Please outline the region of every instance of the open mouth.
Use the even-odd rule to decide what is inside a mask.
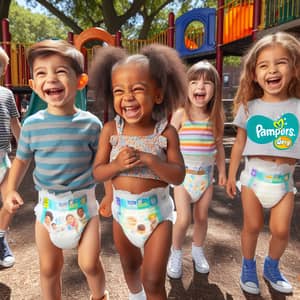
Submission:
[[[280,84],[281,80],[281,78],[273,78],[271,79],[267,79],[266,81],[269,86],[278,86],[276,85]]]
[[[44,90],[45,93],[50,96],[57,95],[61,94],[63,91],[63,89],[59,88],[50,88],[52,89],[48,89]]]
[[[199,101],[204,99],[206,95],[206,93],[202,92],[204,93],[198,92],[196,93],[194,93],[194,97],[196,100],[200,100]]]
[[[129,118],[133,118],[138,116],[140,111],[140,107],[138,106],[126,106],[128,107],[123,107],[122,110],[125,117]]]

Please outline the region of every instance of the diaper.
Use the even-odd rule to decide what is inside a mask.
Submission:
[[[0,185],[4,179],[6,174],[7,174],[8,169],[11,167],[11,163],[7,154],[5,151],[0,151]]]
[[[186,190],[189,194],[191,198],[191,203],[197,202],[208,187],[213,181],[213,176],[214,164],[210,164],[208,165],[204,163],[199,162],[197,163],[185,162],[186,168],[186,175],[182,185]]]
[[[264,208],[270,208],[276,205],[282,198],[286,193],[294,191],[294,186],[293,175],[295,166],[286,164],[277,164],[274,162],[267,161],[256,158],[246,159],[245,169],[242,172],[240,178],[241,185],[247,186],[252,189],[259,200],[261,204]]]
[[[127,191],[113,189],[113,194],[112,213],[114,218],[121,226],[126,236],[132,244],[137,247],[142,248],[149,237],[155,229],[157,225],[163,221],[168,220],[172,222],[174,205],[173,206],[173,201],[169,194],[169,187],[164,188],[155,188],[141,194],[133,194]]]
[[[98,204],[95,197],[95,192],[94,188],[73,192],[75,193],[69,192],[57,195],[43,190],[39,192],[39,202],[34,209],[38,221],[44,225],[48,231],[52,243],[59,248],[64,249],[71,249],[77,247],[84,229],[90,219],[98,214]]]

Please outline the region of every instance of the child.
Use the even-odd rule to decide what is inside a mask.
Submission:
[[[108,299],[108,294],[104,291],[105,279],[102,263],[99,259],[100,247],[98,207],[95,197],[95,184],[92,174],[92,164],[96,151],[101,125],[100,121],[90,113],[79,110],[74,105],[76,92],[87,84],[87,75],[83,73],[83,56],[77,49],[67,42],[59,40],[46,40],[35,44],[28,50],[28,59],[33,78],[30,82],[30,86],[47,104],[47,109],[40,111],[26,119],[22,128],[16,155],[8,180],[8,192],[5,202],[6,209],[11,213],[16,211],[23,203],[21,196],[16,192],[32,158],[36,161],[33,175],[35,186],[39,193],[39,201],[35,208],[36,219],[35,234],[40,263],[40,271],[42,295],[44,299],[61,299],[61,273],[63,266],[63,249],[78,247],[78,264],[85,275],[92,294],[91,299]],[[78,232],[58,230],[65,222],[66,216],[77,211],[78,207],[84,207],[89,214],[89,221],[83,229]],[[47,227],[45,220],[51,211],[55,226]]]
[[[7,183],[7,172],[11,164],[7,153],[11,151],[11,130],[17,142],[18,141],[20,130],[19,114],[15,103],[13,93],[8,89],[0,85],[0,189],[2,200],[3,202]],[[11,216],[5,209],[0,209],[0,266],[5,267],[9,267],[13,266],[15,259],[12,252],[9,247],[5,236]],[[0,78],[5,72],[9,62],[9,58],[4,49],[0,47]]]
[[[173,227],[173,240],[170,257],[168,262],[167,269],[168,276],[172,278],[180,278],[182,275],[182,246],[187,230],[192,218],[190,205],[193,204],[194,231],[193,235],[192,252],[192,257],[195,264],[196,271],[205,274],[209,272],[209,266],[203,252],[203,246],[207,231],[208,221],[208,210],[213,194],[213,181],[214,165],[216,162],[219,173],[219,184],[224,186],[226,182],[225,159],[224,149],[222,140],[224,125],[224,116],[221,95],[221,89],[219,76],[215,68],[208,61],[201,61],[191,66],[187,73],[188,79],[188,100],[184,107],[175,112],[171,119],[171,123],[177,129],[179,136],[181,153],[183,154],[186,170],[186,175],[183,183],[174,188],[174,194],[177,216],[176,221]]]
[[[285,293],[292,293],[292,286],[279,270],[279,261],[287,246],[289,237],[290,226],[294,205],[294,186],[293,175],[296,162],[300,157],[299,123],[300,109],[300,44],[297,39],[287,33],[279,32],[272,35],[268,35],[259,40],[249,51],[245,57],[240,83],[234,102],[238,109],[233,123],[238,127],[235,142],[232,149],[227,186],[227,193],[232,199],[236,194],[236,177],[241,158],[245,156],[245,167],[241,174],[241,195],[243,210],[243,227],[241,235],[241,241],[243,260],[240,281],[241,288],[245,291],[252,294],[259,294],[260,292],[256,269],[255,253],[258,236],[264,225],[264,208],[270,208],[270,216],[269,225],[271,236],[268,253],[264,261],[263,277],[275,290]]]
[[[99,140],[99,145],[94,164],[94,177],[99,181],[112,180],[113,190],[113,201],[112,206],[114,241],[120,256],[125,278],[130,291],[129,299],[167,299],[165,288],[165,271],[171,243],[172,217],[173,203],[169,193],[169,183],[178,184],[182,182],[185,173],[182,157],[180,153],[177,133],[173,127],[168,124],[166,118],[185,98],[186,83],[185,74],[185,69],[175,50],[164,46],[152,45],[142,49],[140,54],[128,56],[122,49],[107,47],[98,51],[90,73],[91,85],[95,87],[97,97],[113,103],[117,115],[115,119],[105,124]],[[156,219],[155,226],[153,220]],[[144,251],[142,256],[142,247]]]

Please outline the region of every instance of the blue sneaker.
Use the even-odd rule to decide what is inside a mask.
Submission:
[[[273,289],[282,293],[292,293],[293,290],[291,285],[288,281],[281,273],[279,269],[279,260],[275,260],[268,256],[265,258],[264,265],[264,269],[263,276],[265,280],[269,282]]]
[[[4,235],[3,237],[0,237],[0,266],[5,267],[11,267],[14,265],[15,261],[15,259],[10,248],[9,247],[6,239]]]
[[[241,275],[240,280],[240,285],[243,291],[247,292],[248,293],[258,295],[260,292],[258,280],[256,268],[256,261],[252,259],[247,259],[243,258]]]

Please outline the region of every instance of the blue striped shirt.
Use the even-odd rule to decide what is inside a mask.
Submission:
[[[11,123],[10,123],[12,118],[18,118],[19,116],[18,110],[17,110],[14,98],[12,91],[4,87],[0,86],[0,150],[5,150],[3,151],[9,152],[11,149],[10,143],[11,139]]]
[[[34,183],[37,190],[45,189],[50,192],[59,193],[84,189],[93,187],[95,184],[92,174],[92,165],[97,149],[99,136],[102,126],[98,118],[91,113],[80,110],[72,116],[58,116],[49,114],[46,110],[42,110],[26,119],[22,128],[17,150],[16,157],[23,160],[27,160],[34,157],[35,167],[33,174]]]

